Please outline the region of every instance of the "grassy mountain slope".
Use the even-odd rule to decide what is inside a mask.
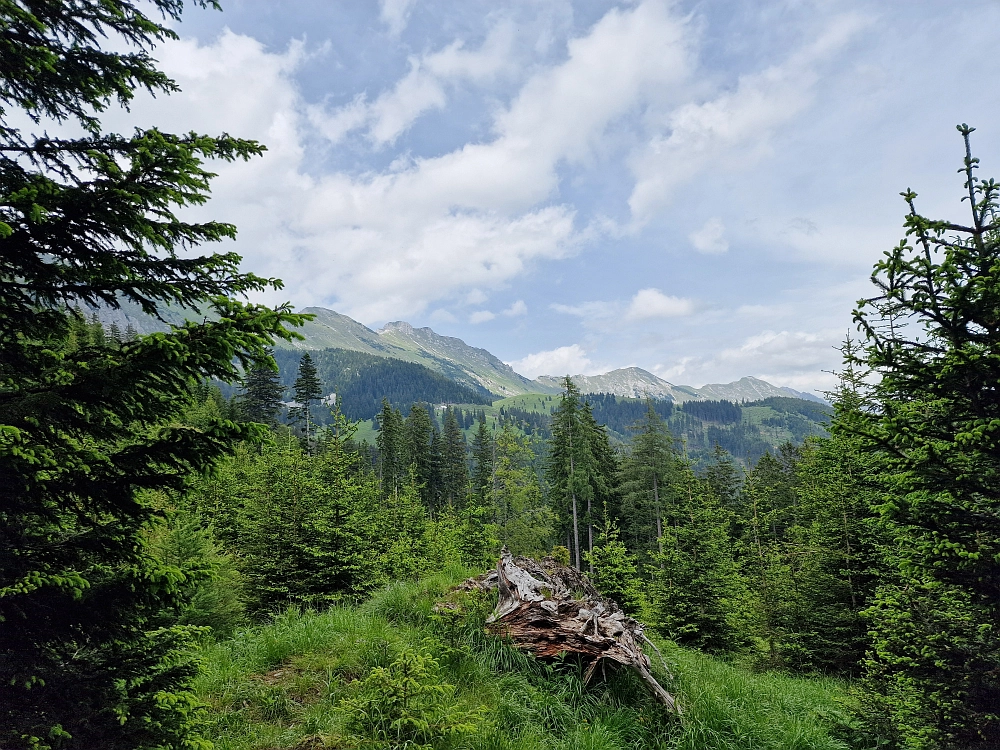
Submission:
[[[433,606],[462,575],[457,571],[420,583],[395,583],[361,606],[338,607],[323,613],[286,613],[269,625],[250,628],[204,650],[205,669],[197,688],[209,708],[209,736],[218,750],[417,747],[522,750],[616,750],[654,748],[668,750],[847,750],[833,735],[842,714],[843,684],[834,681],[752,673],[660,641],[672,678],[653,659],[658,678],[678,696],[685,712],[680,719],[663,711],[629,672],[611,673],[584,686],[579,667],[571,663],[547,665],[513,649],[483,631],[484,619],[493,604],[482,596],[457,600],[462,608],[458,615],[436,614]],[[392,689],[407,683],[406,694]]]
[[[676,403],[705,400],[752,401],[774,397],[789,397],[825,403],[822,399],[812,394],[800,392],[786,387],[775,386],[758,378],[748,377],[727,384],[709,384],[699,388],[673,384],[637,367],[628,367],[593,376],[577,375],[572,376],[573,383],[585,394],[609,393],[631,398],[669,399]],[[561,390],[562,377],[541,376],[535,381],[547,387],[546,393],[552,389]]]
[[[608,393],[631,398],[644,398],[648,396],[655,399],[667,399],[680,403],[690,400],[698,400],[703,397],[694,389],[687,386],[676,386],[638,367],[631,367],[614,370],[604,374],[591,376],[579,375],[572,376],[573,383],[585,394]],[[544,385],[561,390],[562,377],[541,376],[535,380]]]
[[[535,380],[525,378],[485,349],[474,347],[457,338],[439,335],[430,328],[416,328],[405,322],[392,322],[376,332],[347,316],[325,308],[309,307],[301,311],[316,316],[297,331],[305,337],[299,341],[278,341],[278,347],[291,351],[306,350],[341,349],[420,364],[474,391],[488,391],[502,398],[532,393],[555,394],[561,391],[561,377],[541,376]],[[689,386],[675,385],[637,367],[628,367],[593,376],[575,375],[572,380],[586,394],[611,393],[622,397],[667,399],[679,404],[693,400],[712,400],[751,401],[772,397],[789,397],[824,402],[814,395],[776,386],[756,378],[746,377],[729,384],[710,384],[698,389]],[[178,324],[199,317],[192,312],[165,309],[165,323],[145,315],[138,306],[123,300],[121,310],[98,309],[97,313],[106,326],[116,323],[123,332],[129,324],[140,333],[168,330],[166,323]]]
[[[328,309],[311,306],[300,311],[316,316],[313,320],[307,322],[297,331],[305,337],[302,341],[279,342],[279,346],[292,349],[307,350],[334,348],[363,352],[375,355],[413,361],[405,351],[381,341],[377,333],[349,317]]]
[[[341,410],[350,420],[369,420],[380,410],[382,398],[387,398],[395,406],[406,411],[413,402],[445,403],[456,402],[486,405],[495,398],[482,387],[466,387],[420,364],[343,349],[325,349],[311,353],[325,394],[337,393]],[[288,400],[292,398],[292,386],[296,378],[302,351],[278,350],[275,354],[280,380],[288,389]]]
[[[422,363],[458,381],[464,373],[472,376],[479,385],[501,396],[508,396],[550,390],[516,373],[513,369],[486,350],[470,346],[460,339],[439,335],[429,328],[416,328],[404,322],[392,322],[379,331],[379,338],[420,358]]]
[[[439,335],[429,328],[415,328],[403,322],[390,323],[378,332],[372,330],[348,317],[324,308],[310,307],[301,311],[315,315],[315,319],[305,324],[300,331],[305,337],[303,341],[281,342],[282,347],[299,350],[316,350],[328,348],[337,348],[397,359],[422,365],[474,390],[485,390],[501,396],[511,395],[546,389],[516,373],[507,365],[484,349],[475,348],[456,338]]]
[[[790,388],[775,386],[765,381],[752,377],[744,377],[739,380],[725,384],[708,384],[696,390],[705,399],[738,401],[756,401],[769,398],[781,397],[801,399],[822,404],[827,403],[822,399],[810,393],[800,392]]]

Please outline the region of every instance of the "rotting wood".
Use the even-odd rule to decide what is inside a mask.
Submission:
[[[635,670],[657,700],[670,710],[680,714],[680,706],[673,696],[662,687],[652,674],[649,657],[641,650],[643,641],[651,644],[645,636],[643,624],[625,614],[616,603],[603,597],[581,572],[547,557],[541,561],[513,555],[504,547],[495,570],[464,582],[459,588],[467,590],[499,590],[498,604],[487,620],[487,627],[491,632],[508,637],[516,647],[528,651],[541,658],[552,658],[561,653],[577,654],[586,665],[584,680],[588,683],[598,667],[609,661]]]

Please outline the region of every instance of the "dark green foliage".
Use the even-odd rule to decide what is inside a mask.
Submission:
[[[414,403],[445,403],[490,404],[494,397],[484,390],[478,391],[450,380],[446,377],[420,364],[340,349],[326,349],[311,352],[324,392],[337,394],[341,410],[348,419],[356,421],[371,419],[379,412],[382,399],[387,399],[406,413]],[[290,350],[278,350],[274,354],[280,370],[282,383],[289,385],[293,382],[302,353]],[[321,413],[318,417],[321,424],[327,423],[325,418]]]
[[[473,460],[473,470],[471,476],[471,491],[482,503],[491,494],[495,487],[495,473],[496,463],[495,459],[496,445],[492,434],[486,426],[485,417],[478,421],[477,430],[473,440],[472,448]]]
[[[499,422],[500,426],[509,425],[513,426],[527,434],[533,434],[546,439],[551,438],[551,421],[549,415],[530,411],[517,407],[501,407]]]
[[[871,656],[866,664],[873,723],[891,726],[901,745],[910,748],[963,747],[986,737],[992,745],[1000,741],[1000,492],[1000,326],[1000,233],[997,229],[998,185],[975,176],[979,161],[972,157],[969,142],[972,127],[959,126],[965,140],[965,196],[971,213],[968,225],[929,219],[917,213],[913,190],[902,194],[909,207],[905,238],[876,265],[872,279],[878,290],[874,298],[860,301],[854,317],[865,337],[859,362],[879,376],[871,390],[869,418],[853,425],[867,447],[885,459],[888,498],[878,507],[894,542],[896,574],[881,585],[869,614],[874,634]]]
[[[742,419],[742,409],[734,403],[726,400],[718,401],[690,401],[682,404],[680,408],[686,413],[706,421],[728,424],[739,423]]]
[[[159,562],[182,570],[197,571],[202,576],[188,600],[176,613],[169,612],[167,619],[181,624],[208,627],[218,636],[227,636],[246,619],[242,594],[243,582],[233,558],[221,552],[209,533],[203,529],[197,516],[182,512],[173,512],[166,522],[153,530],[151,550]]]
[[[482,503],[487,509],[500,542],[508,547],[513,554],[540,556],[548,549],[552,541],[554,515],[544,500],[539,480],[533,465],[534,454],[527,439],[519,435],[507,424],[490,442],[491,475],[485,484]]]
[[[787,633],[785,658],[797,668],[856,675],[869,644],[869,625],[862,616],[873,600],[878,582],[886,572],[883,560],[884,538],[874,510],[885,498],[879,483],[880,464],[877,456],[862,450],[861,441],[846,428],[852,421],[865,416],[860,394],[864,379],[849,365],[834,396],[835,413],[831,437],[809,439],[796,466],[796,493],[799,499],[799,522],[789,533],[786,545],[790,552],[790,567],[796,599],[783,626]],[[845,351],[853,350],[853,342],[846,342]]]
[[[662,551],[654,552],[649,570],[652,580],[649,598],[655,626],[661,633],[678,643],[717,653],[734,651],[745,645],[748,634],[744,585],[734,557],[733,543],[729,535],[732,514],[720,507],[718,501],[704,483],[698,480],[688,466],[683,466],[677,473],[670,491],[671,502],[666,508],[665,526],[661,542]]]
[[[639,568],[635,558],[621,540],[617,526],[606,515],[606,520],[591,552],[584,553],[593,572],[590,575],[591,580],[601,593],[615,601],[627,612],[634,615],[641,613],[645,602],[639,576]]]
[[[365,483],[364,477],[345,477],[335,453],[327,452],[312,460],[299,452],[270,450],[261,456],[243,455],[243,466],[235,466],[247,497],[239,511],[237,550],[244,562],[248,605],[256,614],[267,614],[290,605],[320,607],[364,590],[363,567],[363,544],[355,516],[358,507],[372,507],[379,496],[374,480]]]
[[[765,455],[774,449],[774,445],[762,437],[760,428],[756,425],[744,422],[735,424],[728,428],[724,428],[714,425],[708,425],[702,433],[697,427],[693,430],[681,428],[689,439],[686,444],[689,455],[712,451],[717,447],[738,458],[748,466],[756,463]]]
[[[561,534],[566,535],[574,566],[580,569],[582,557],[581,528],[586,532],[586,511],[593,506],[596,484],[607,481],[598,475],[599,469],[592,447],[593,440],[588,430],[591,421],[584,418],[584,408],[579,391],[568,375],[563,382],[564,390],[552,420],[552,438],[550,442],[546,477],[551,505],[559,517]]]
[[[298,373],[292,388],[296,405],[289,410],[289,417],[292,423],[298,426],[303,431],[304,443],[308,451],[312,452],[314,445],[314,436],[316,423],[313,411],[315,407],[314,403],[320,399],[323,393],[316,369],[310,354],[306,352],[302,356],[299,363]]]
[[[597,422],[589,403],[584,403],[581,413],[581,422],[590,444],[590,450],[595,462],[595,472],[591,480],[593,488],[593,499],[589,501],[585,515],[588,549],[593,552],[595,529],[604,524],[604,517],[600,509],[606,509],[616,500],[616,483],[619,470],[619,461],[617,453],[612,448],[606,428]]]
[[[742,486],[742,474],[736,466],[730,454],[717,445],[703,467],[702,475],[708,487],[724,508],[735,510],[739,503],[739,499]]]
[[[711,460],[711,454],[718,445],[744,466],[750,466],[788,440],[798,443],[809,437],[825,435],[830,416],[829,408],[822,404],[793,398],[772,398],[738,405],[727,402],[689,402],[677,407],[670,401],[652,400],[653,407],[684,447],[687,456],[699,467]],[[612,443],[616,445],[629,443],[634,423],[644,417],[647,408],[645,400],[620,397],[609,394],[587,394],[580,398],[590,404],[595,421],[604,426]],[[500,408],[499,423],[512,425],[527,434],[535,434],[545,439],[551,438],[552,415],[524,408],[515,403]],[[747,409],[766,408],[771,415],[750,417]],[[699,403],[705,412],[699,411]]]
[[[657,550],[662,551],[663,522],[665,506],[673,501],[678,466],[673,438],[661,416],[654,408],[654,403],[650,400],[642,420],[633,425],[634,437],[622,461],[618,478],[619,514],[624,535],[634,553],[647,553]]]
[[[441,439],[441,465],[440,484],[442,501],[449,507],[460,508],[464,506],[469,483],[468,462],[468,450],[465,437],[458,422],[455,410],[449,407],[445,409],[444,424]]]
[[[436,425],[424,404],[414,404],[404,423],[404,436],[407,466],[411,467],[424,505],[432,512],[437,505],[441,494],[441,458],[437,453],[439,442],[435,437]]]
[[[824,404],[799,398],[783,397],[770,397],[759,401],[745,402],[741,406],[749,407],[762,406],[769,407],[783,414],[804,416],[814,423],[822,423],[830,420],[832,413],[832,409]]]
[[[400,412],[392,407],[387,399],[383,399],[381,412],[378,414],[377,421],[379,432],[377,437],[378,477],[384,494],[389,495],[397,493],[401,485],[405,482],[408,475],[407,450],[404,429],[404,421]]]
[[[258,363],[250,366],[242,378],[242,392],[237,398],[238,409],[241,417],[245,420],[270,425],[275,425],[283,407],[282,400],[286,389],[279,383],[277,371],[267,363]]]
[[[402,480],[388,496],[351,439],[355,428],[337,413],[334,430],[325,433],[314,455],[306,454],[294,440],[283,448],[244,446],[212,476],[199,481],[186,501],[188,508],[205,522],[241,563],[246,604],[255,617],[266,616],[289,606],[321,608],[346,599],[355,599],[388,582],[411,578],[461,559],[463,541],[470,551],[476,544],[489,546],[492,555],[496,545],[488,542],[488,529],[451,517],[436,524],[431,521],[411,479]]]
[[[676,410],[672,401],[656,400],[628,399],[610,394],[587,394],[584,398],[591,406],[595,420],[600,424],[605,425],[608,430],[619,435],[627,435],[632,425],[643,418],[651,402],[653,410],[664,420],[669,420]]]
[[[2,3],[0,10],[0,270],[0,550],[0,721],[0,745],[6,748],[39,747],[117,748],[203,746],[194,729],[198,714],[188,686],[195,669],[186,649],[193,631],[183,626],[157,627],[162,612],[182,607],[200,574],[155,561],[147,537],[157,515],[142,490],[182,488],[189,474],[207,469],[238,440],[255,436],[256,428],[218,420],[196,429],[175,421],[191,403],[193,385],[206,379],[236,380],[240,367],[268,359],[266,349],[297,316],[231,300],[277,283],[241,272],[234,253],[202,255],[190,251],[201,243],[234,237],[235,227],[215,222],[188,223],[175,212],[206,202],[210,175],[205,159],[242,160],[261,153],[261,145],[225,136],[171,135],[152,129],[125,136],[101,132],[99,115],[109,104],[128,103],[137,87],[167,94],[175,85],[154,66],[148,50],[158,40],[176,35],[166,25],[179,18],[182,3],[160,0],[141,6],[124,0],[82,0],[72,3]],[[88,342],[70,311],[78,305],[118,307],[124,299],[154,315],[167,304],[207,310],[210,322],[187,324],[131,341],[109,342],[93,327]],[[15,123],[46,119],[84,126],[81,137],[60,139],[16,129]],[[165,25],[145,17],[142,8],[165,14]]]

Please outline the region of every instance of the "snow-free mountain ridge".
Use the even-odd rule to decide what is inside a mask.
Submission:
[[[324,308],[312,307],[301,311],[317,316],[300,330],[306,339],[288,344],[300,349],[343,348],[420,363],[460,383],[480,387],[504,397],[533,393],[557,393],[561,391],[561,376],[543,376],[530,381],[486,350],[470,346],[460,339],[440,335],[427,327],[417,328],[405,322],[395,321],[375,332],[348,317]],[[776,386],[756,378],[746,377],[729,384],[712,384],[699,388],[672,384],[639,367],[629,367],[594,376],[576,375],[571,378],[583,393],[612,393],[618,396],[672,400],[677,403],[694,400],[714,400],[751,401],[775,396],[799,398],[826,403],[814,395]]]
[[[611,393],[624,397],[664,399],[680,403],[688,401],[727,400],[735,402],[754,401],[772,397],[790,397],[826,403],[823,399],[809,393],[800,392],[790,388],[776,386],[762,380],[749,376],[728,384],[711,384],[698,388],[670,383],[638,367],[616,369],[601,375],[577,375],[570,377],[582,393]],[[549,387],[560,388],[563,377],[541,376],[535,380]]]
[[[470,346],[460,339],[441,335],[427,327],[417,328],[403,321],[390,322],[376,332],[347,316],[322,307],[309,307],[300,311],[315,316],[297,331],[305,337],[301,341],[278,341],[278,347],[301,350],[342,349],[421,364],[461,384],[504,397],[535,393],[555,394],[561,391],[562,376],[546,375],[530,381],[487,350]],[[671,400],[677,403],[706,400],[754,401],[770,397],[791,397],[826,403],[815,395],[773,385],[757,378],[746,377],[729,384],[710,384],[699,388],[673,384],[639,367],[626,367],[598,375],[573,375],[572,380],[583,393],[610,393],[625,397]],[[120,310],[98,309],[98,315],[105,325],[116,323],[121,331],[130,325],[140,333],[165,330],[169,327],[163,322],[144,314],[137,305],[123,301]],[[185,316],[179,312],[167,309],[166,321],[180,324]]]
[[[298,331],[305,337],[302,341],[281,342],[279,346],[307,349],[341,348],[418,363],[442,374],[457,382],[505,397],[540,391],[539,385],[517,373],[508,365],[484,349],[470,346],[460,339],[440,335],[429,328],[416,328],[408,323],[399,321],[389,323],[378,331],[374,331],[346,316],[324,308],[310,307],[300,311],[316,316]],[[543,388],[540,392],[553,393],[554,389]]]

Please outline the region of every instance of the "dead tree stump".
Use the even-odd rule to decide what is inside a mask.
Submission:
[[[487,620],[487,627],[492,632],[509,638],[515,647],[528,651],[541,658],[554,657],[561,653],[578,654],[586,665],[585,682],[589,681],[604,660],[635,670],[657,700],[673,712],[681,713],[675,698],[661,686],[651,673],[649,659],[642,649],[643,641],[656,650],[644,634],[644,625],[624,613],[616,603],[603,597],[583,574],[548,557],[540,562],[530,558],[512,556],[504,547],[496,570],[465,582],[461,587],[469,590],[498,588],[499,594],[496,609]]]

